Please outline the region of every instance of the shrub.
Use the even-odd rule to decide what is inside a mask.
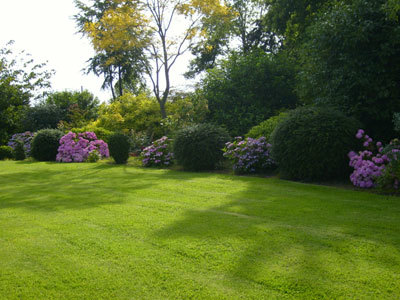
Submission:
[[[400,175],[400,143],[397,139],[392,141],[387,146],[383,147],[381,141],[374,144],[372,138],[365,134],[364,130],[361,129],[357,131],[356,138],[364,140],[363,145],[366,148],[362,151],[359,151],[358,154],[353,151],[349,152],[350,165],[354,170],[350,177],[350,179],[354,186],[362,188],[372,188],[377,187],[384,191],[397,191],[399,187]]]
[[[26,157],[25,152],[24,145],[21,141],[17,141],[19,142],[16,142],[16,145],[13,151],[14,157],[15,159],[20,161],[25,159]]]
[[[8,144],[14,151],[15,149],[18,144],[18,143],[22,143],[25,154],[25,156],[30,156],[31,146],[34,135],[32,132],[28,131],[27,131],[23,133],[17,133],[12,136]]]
[[[32,141],[32,145],[31,156],[39,161],[55,161],[58,151],[59,141],[63,135],[62,131],[55,129],[45,129],[38,131]]]
[[[109,143],[109,148],[110,154],[113,158],[117,164],[125,164],[129,158],[129,154],[130,146],[128,137],[126,135],[119,133],[117,133],[110,136]]]
[[[13,157],[13,149],[9,146],[0,146],[0,160],[8,159],[12,159]]]
[[[163,167],[171,165],[173,157],[173,153],[169,151],[171,147],[170,146],[172,140],[165,136],[160,139],[153,142],[150,146],[145,148],[141,154],[142,162],[143,166],[148,167],[154,166],[157,167]]]
[[[236,137],[234,142],[230,143],[231,142],[226,143],[226,147],[224,149],[224,156],[230,159],[233,163],[233,168],[235,172],[240,173],[256,173],[261,172],[272,169],[275,165],[270,153],[271,144],[267,143],[265,137],[260,137],[259,139],[247,138],[244,140],[240,137]]]
[[[109,152],[107,143],[102,140],[98,140],[96,134],[93,132],[87,132],[78,134],[70,132],[60,139],[60,144],[57,155],[56,160],[60,162],[82,162],[87,161],[91,153],[95,152],[100,155],[99,159],[102,157],[109,157]],[[91,157],[92,162],[95,157],[95,153]]]
[[[272,154],[279,167],[281,175],[286,178],[300,180],[319,180],[342,179],[346,177],[350,172],[347,155],[349,149],[354,149],[358,144],[354,134],[359,127],[359,123],[355,119],[347,117],[342,113],[326,107],[303,107],[290,112],[287,118],[278,124],[271,137],[272,145]]]
[[[278,115],[272,117],[251,128],[249,132],[247,133],[246,137],[256,138],[265,137],[267,141],[270,141],[270,137],[272,133],[279,123],[287,117],[288,113],[284,112],[283,112]]]
[[[173,151],[178,163],[182,165],[185,169],[197,171],[204,170],[211,170],[215,169],[218,163],[222,161],[223,157],[223,152],[222,150],[229,138],[228,134],[225,129],[208,124],[201,124],[184,128],[177,132],[174,142]]]
[[[90,152],[87,158],[87,162],[93,163],[96,162],[102,158],[102,157],[99,152],[98,150],[94,150]]]

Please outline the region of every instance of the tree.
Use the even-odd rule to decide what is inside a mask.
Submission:
[[[80,32],[89,37],[95,50],[96,55],[88,60],[89,64],[86,70],[88,73],[92,72],[97,76],[104,75],[104,80],[102,88],[110,88],[114,99],[119,95],[123,95],[124,87],[133,85],[132,83],[141,85],[142,81],[142,71],[147,63],[144,53],[144,47],[149,43],[149,34],[146,28],[147,20],[141,12],[139,1],[126,0],[109,0],[91,1],[91,5],[87,5],[79,0],[75,0],[76,6],[80,9],[80,13],[75,16]],[[117,83],[117,92],[116,94],[114,86],[115,82]]]
[[[359,119],[371,135],[386,140],[394,136],[392,121],[393,113],[400,111],[400,24],[397,18],[388,18],[385,0],[355,0],[350,3],[345,1],[336,3],[327,9],[320,12],[315,22],[307,29],[303,44],[299,51],[301,63],[297,90],[302,100],[307,103],[317,103],[334,106],[338,109]]]
[[[150,78],[154,95],[159,105],[162,118],[167,118],[165,106],[171,89],[171,70],[177,61],[194,43],[196,38],[200,32],[201,21],[204,17],[214,15],[227,15],[227,8],[217,0],[148,0],[136,1],[111,0],[105,1],[92,1],[92,6],[82,6],[80,2],[76,2],[86,17],[86,21],[80,23],[82,32],[89,36],[96,50],[111,53],[110,49],[117,51],[135,48],[146,50],[147,56],[137,57],[144,67],[144,71]],[[96,11],[106,11],[106,13],[98,15]],[[108,7],[104,10],[104,5],[99,6],[106,2]]]
[[[295,76],[291,66],[283,57],[271,55],[258,50],[249,53],[245,55],[241,54],[233,53],[228,59],[223,61],[219,67],[209,70],[206,76],[202,82],[202,87],[199,91],[208,102],[209,114],[210,121],[214,122],[227,128],[232,136],[244,135],[253,126],[286,108],[291,108],[296,105],[297,99],[294,89],[295,84],[294,80]]]
[[[63,113],[62,120],[67,122],[71,121],[68,116],[72,106],[77,106],[82,113],[82,118],[87,121],[90,121],[96,119],[98,115],[98,111],[100,102],[93,94],[86,90],[81,91],[61,91],[52,93],[45,99],[45,103],[58,107]]]
[[[192,47],[191,51],[195,57],[190,64],[190,69],[185,75],[190,78],[203,71],[215,67],[218,59],[226,57],[233,49],[237,52],[247,53],[255,49],[261,49],[267,52],[271,53],[275,52],[279,46],[279,41],[274,33],[267,31],[264,27],[263,20],[265,16],[267,6],[261,0],[252,0],[248,1],[242,0],[230,0],[225,3],[229,7],[228,14],[222,15],[212,15],[202,20],[201,25],[202,34],[200,41]]]
[[[21,122],[24,112],[29,106],[31,100],[41,98],[50,86],[49,80],[54,71],[46,70],[46,63],[35,64],[32,58],[23,51],[15,55],[11,47],[14,41],[10,41],[4,48],[0,49],[0,144],[6,143],[12,133],[22,130],[22,124]]]

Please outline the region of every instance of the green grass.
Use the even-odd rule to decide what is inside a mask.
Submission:
[[[329,187],[303,184],[268,178],[243,177],[220,174],[190,173],[165,170],[144,169],[131,166],[117,166],[104,163],[90,164],[68,164],[17,162],[0,162],[0,299],[287,299],[400,299],[400,198],[384,196]]]

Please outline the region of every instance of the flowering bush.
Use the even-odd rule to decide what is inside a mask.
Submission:
[[[351,182],[356,186],[362,188],[372,188],[378,186],[385,189],[389,188],[389,184],[393,188],[397,189],[399,184],[399,175],[396,175],[397,171],[396,167],[400,158],[400,144],[396,144],[394,139],[388,146],[384,147],[381,142],[374,143],[372,138],[365,134],[364,130],[359,129],[355,137],[363,141],[363,145],[365,149],[357,154],[353,150],[348,154],[350,161],[349,165],[354,168],[354,170],[350,177]]]
[[[389,161],[382,173],[382,174],[377,180],[377,184],[378,188],[392,192],[399,193],[400,177],[400,142],[398,139],[394,139],[388,145],[383,148],[382,153],[388,157]]]
[[[224,156],[228,158],[233,161],[234,165],[233,166],[234,171],[238,173],[250,173],[261,172],[273,168],[275,165],[270,153],[271,144],[267,143],[265,137],[261,137],[257,139],[250,138],[246,138],[244,141],[242,137],[236,137],[234,141],[226,143],[226,147],[223,149],[224,153]]]
[[[101,157],[109,157],[109,152],[107,143],[102,140],[98,140],[94,132],[88,132],[76,134],[71,131],[60,139],[60,144],[57,155],[56,160],[60,162],[83,162],[87,160],[93,151],[97,151]]]
[[[19,142],[23,144],[23,148],[26,156],[30,156],[31,146],[32,140],[34,135],[32,132],[28,131],[27,131],[23,133],[17,133],[12,136],[8,144],[8,146],[9,146],[15,151],[16,148]]]
[[[169,151],[171,142],[172,140],[165,136],[155,141],[149,146],[144,149],[141,154],[142,162],[143,166],[148,167],[154,166],[158,167],[162,167],[172,165],[173,153]]]

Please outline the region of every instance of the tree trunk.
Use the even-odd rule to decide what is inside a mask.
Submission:
[[[161,102],[159,103],[160,105],[160,110],[162,118],[163,119],[167,118],[167,116],[165,106],[165,102]]]
[[[121,66],[118,66],[118,71],[119,81],[118,80],[119,87],[119,95],[121,96],[123,95],[123,91],[122,78]]]

